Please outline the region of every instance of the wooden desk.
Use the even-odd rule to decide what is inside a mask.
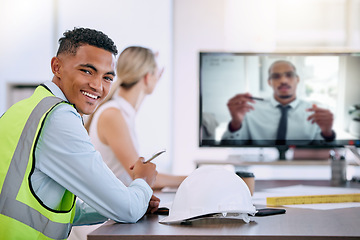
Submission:
[[[360,239],[360,208],[349,208],[333,210],[314,210],[308,209],[286,208],[286,214],[262,217],[251,217],[254,221],[247,224],[240,220],[206,220],[197,222],[190,225],[170,225],[157,223],[165,216],[151,215],[146,215],[137,224],[122,224],[109,221],[88,235],[88,240],[119,239],[128,239],[173,240],[177,239],[188,240],[239,239],[254,240],[259,239],[274,240],[297,239],[295,240],[310,239],[320,240],[331,239]],[[256,181],[256,192],[264,188],[286,186],[298,184],[322,186],[329,186],[329,181],[316,180],[318,181],[286,180],[263,181]],[[156,195],[166,202],[172,199],[175,194],[167,193],[159,193]],[[360,188],[360,183],[348,183],[348,187]],[[264,206],[255,206],[259,208]]]

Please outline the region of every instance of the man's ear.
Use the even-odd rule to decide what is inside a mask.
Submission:
[[[268,79],[268,85],[271,86],[272,86],[271,79]]]
[[[60,73],[61,63],[60,59],[57,57],[53,57],[51,60],[51,68],[53,73],[56,77],[60,79],[60,75],[61,75]]]

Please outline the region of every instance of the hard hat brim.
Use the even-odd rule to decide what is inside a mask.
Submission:
[[[227,219],[233,219],[242,220],[247,223],[250,221],[249,214],[253,216],[256,212],[256,208],[254,211],[250,211],[249,213],[236,213],[232,212],[226,213],[218,213],[206,214],[198,216],[187,217],[169,216],[164,218],[159,221],[159,223],[178,224],[182,223],[183,222],[192,221],[210,218]]]

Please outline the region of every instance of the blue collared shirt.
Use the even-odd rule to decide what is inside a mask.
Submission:
[[[70,191],[83,201],[77,201],[74,225],[92,224],[106,221],[109,218],[121,222],[135,222],[143,216],[147,209],[149,201],[153,192],[149,185],[142,179],[135,179],[128,188],[116,177],[103,161],[99,152],[94,149],[83,123],[81,115],[70,104],[60,104],[53,109],[44,125],[37,144],[35,152],[35,167],[33,175],[31,177],[31,183],[34,191],[44,204],[52,209],[58,209],[59,205],[59,201],[62,197],[66,189]],[[56,96],[67,101],[65,96],[58,86],[51,82],[44,83],[52,92]]]
[[[277,131],[281,115],[281,111],[278,107],[279,103],[273,97],[264,101],[257,101],[253,104],[254,109],[246,114],[241,127],[238,131],[232,132],[227,129],[223,136],[223,140],[252,140],[253,143],[267,145],[271,141],[275,140],[277,135]],[[314,140],[325,140],[322,136],[320,127],[316,123],[312,123],[306,119],[313,113],[305,110],[311,108],[313,104],[298,99],[296,99],[289,104],[290,108],[288,112],[287,132],[286,137],[288,143],[295,142],[301,142],[301,144],[307,144]]]

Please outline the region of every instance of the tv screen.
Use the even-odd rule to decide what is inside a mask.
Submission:
[[[234,52],[199,52],[199,94],[200,98],[199,115],[199,147],[293,147],[311,148],[315,147],[326,148],[340,147],[346,145],[360,146],[360,53],[256,53]],[[287,106],[283,115],[280,105]]]

